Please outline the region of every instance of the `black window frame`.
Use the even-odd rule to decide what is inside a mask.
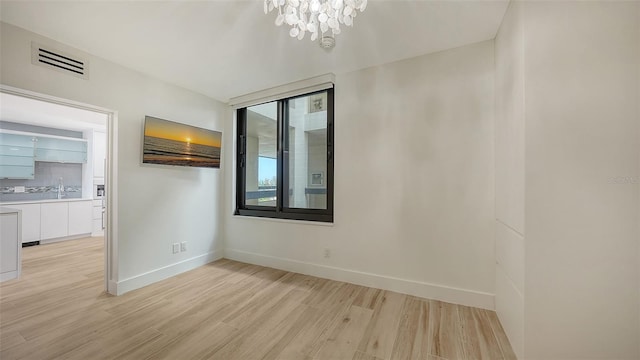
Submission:
[[[236,204],[235,215],[321,222],[333,223],[334,195],[334,87],[326,89],[275,100],[277,104],[277,167],[276,206],[272,207],[251,205],[246,205],[246,144],[247,122],[247,106],[236,110],[237,119],[236,148]],[[288,165],[289,147],[288,131],[283,130],[288,128],[289,120],[288,116],[289,100],[318,94],[327,92],[327,163],[325,180],[326,184],[326,209],[292,208],[288,206],[289,196],[284,196],[284,189],[289,189],[289,169]]]

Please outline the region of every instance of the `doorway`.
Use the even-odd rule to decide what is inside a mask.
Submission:
[[[54,206],[66,206],[68,222],[65,233],[55,228],[63,220],[48,218],[40,224],[38,232],[28,227],[23,227],[23,233],[30,230],[35,244],[62,241],[87,235],[87,231],[93,236],[104,236],[104,289],[111,294],[116,294],[117,264],[117,208],[116,159],[117,112],[109,109],[11,87],[0,85],[0,102],[2,106],[2,132],[14,135],[35,134],[34,143],[40,142],[40,148],[34,151],[33,169],[31,176],[11,175],[20,180],[4,179],[2,202],[16,203],[17,199],[23,199],[31,205],[40,203],[38,211],[55,211]],[[52,142],[64,147],[68,144],[83,145],[85,150],[78,153],[68,152],[66,148],[51,153],[44,144]],[[28,186],[20,185],[20,181]],[[62,156],[62,160],[55,157]]]

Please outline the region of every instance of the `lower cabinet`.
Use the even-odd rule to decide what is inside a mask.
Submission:
[[[92,201],[79,201],[77,202],[68,202],[68,218],[68,235],[70,236],[74,235],[87,234],[92,232]]]
[[[41,228],[40,224],[41,220],[41,204],[21,204],[17,205],[10,205],[9,208],[18,209],[22,211],[22,219],[21,223],[22,237],[22,243],[39,241],[41,236]]]
[[[51,203],[41,203],[41,231],[40,236],[41,240],[63,237],[68,236],[69,222],[68,202],[55,202]]]
[[[104,236],[104,215],[103,200],[101,199],[98,200],[94,199],[93,202],[93,223],[92,236]]]
[[[81,201],[60,201],[25,204],[13,204],[5,206],[22,210],[22,223],[21,227],[23,243],[53,239],[92,233],[93,219],[93,204],[91,200]]]
[[[3,281],[19,277],[21,264],[20,256],[21,252],[20,245],[20,212],[13,210],[9,211],[0,211],[0,281]]]

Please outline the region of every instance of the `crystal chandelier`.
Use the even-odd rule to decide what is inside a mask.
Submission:
[[[327,39],[331,41],[331,47],[333,43],[334,36],[341,32],[340,25],[353,26],[353,20],[357,15],[358,11],[363,12],[367,5],[367,0],[264,0],[264,12],[266,14],[277,8],[278,14],[274,23],[279,26],[285,23],[291,27],[289,33],[291,37],[304,38],[307,31],[311,34],[311,41],[316,40],[321,32],[321,41]]]

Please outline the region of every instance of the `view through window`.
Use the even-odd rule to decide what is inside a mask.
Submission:
[[[333,221],[333,89],[327,90],[238,109],[237,183],[238,187],[236,214],[245,215],[320,221]]]

